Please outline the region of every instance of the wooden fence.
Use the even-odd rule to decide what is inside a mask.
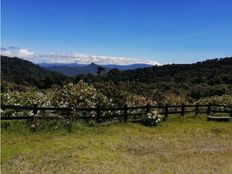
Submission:
[[[198,103],[194,105],[184,105],[186,104],[178,105],[152,106],[148,104],[144,106],[132,107],[125,106],[120,108],[108,108],[97,106],[93,108],[72,108],[68,107],[64,108],[54,107],[40,107],[36,105],[29,106],[25,106],[7,105],[2,104],[0,108],[3,110],[28,111],[32,111],[33,115],[31,116],[26,115],[22,116],[15,116],[9,115],[5,116],[1,116],[1,120],[9,120],[32,119],[56,119],[61,118],[61,116],[37,116],[38,111],[57,111],[62,112],[63,118],[82,119],[86,120],[91,119],[96,119],[97,123],[109,119],[121,119],[125,121],[136,119],[140,119],[143,114],[149,113],[153,109],[159,109],[159,114],[164,115],[164,121],[167,119],[169,114],[179,114],[183,116],[187,113],[192,113],[196,115],[200,113],[204,113],[208,114],[215,113],[227,113],[232,114],[232,106],[219,105],[207,104],[209,105],[198,104]],[[86,112],[94,112],[94,116],[86,116]],[[103,114],[108,111],[112,114]],[[113,113],[117,110],[118,114]],[[81,117],[80,114],[82,111],[83,115]],[[79,116],[76,114],[79,113]]]

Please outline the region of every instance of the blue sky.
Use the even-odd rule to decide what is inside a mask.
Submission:
[[[97,60],[102,57],[106,60],[108,58],[117,62],[117,57],[123,61],[127,58],[138,58],[136,60],[149,60],[163,64],[170,63],[189,63],[216,57],[232,56],[232,0],[2,0],[2,25],[1,29],[2,33],[2,53],[24,57],[35,62],[49,62],[49,60],[42,58],[46,57],[56,62],[57,58],[72,61],[71,56],[76,57],[76,60],[83,62],[82,59],[88,59]],[[12,47],[17,47],[17,49],[12,49]]]

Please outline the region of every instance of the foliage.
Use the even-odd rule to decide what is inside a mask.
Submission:
[[[75,113],[75,108],[81,107],[88,108],[92,108],[97,106],[104,107],[122,107],[126,104],[129,106],[143,106],[148,103],[152,105],[160,104],[177,105],[195,103],[193,102],[220,104],[231,105],[232,85],[231,76],[232,58],[217,59],[200,62],[194,64],[172,65],[157,66],[141,69],[126,71],[112,70],[107,74],[101,73],[97,76],[90,75],[78,76],[75,79],[67,78],[43,69],[27,61],[16,58],[9,58],[2,55],[2,90],[1,98],[3,104],[9,104],[26,106],[36,104],[40,106],[71,107],[76,115],[95,117],[96,111]],[[12,110],[1,111],[3,116],[20,114],[23,115],[33,115],[32,111],[24,111],[16,113]],[[61,116],[66,113],[45,112],[39,111],[37,115]],[[105,111],[101,113],[104,116],[109,116],[122,114],[122,111]],[[28,84],[42,88],[49,88],[44,90],[33,87],[24,88]],[[66,83],[70,81],[75,83]],[[138,109],[138,112],[142,111]]]
[[[149,112],[145,115],[141,121],[144,125],[149,126],[155,126],[160,122],[162,117],[158,112],[157,110],[152,110],[154,111]]]
[[[178,95],[174,93],[166,93],[166,94],[162,100],[162,102],[163,104],[174,105],[188,104],[189,103],[187,99],[185,97]]]
[[[51,105],[50,100],[45,93],[38,91],[19,92],[18,92],[16,91],[17,92],[2,93],[1,95],[1,99],[2,103],[9,105],[15,105],[26,106],[30,106],[34,104],[36,104],[40,106],[49,106]]]
[[[97,106],[95,105],[106,106],[110,103],[109,102],[106,96],[105,96],[99,92],[92,86],[81,80],[78,84],[68,83],[70,84],[64,85],[64,87],[60,89],[55,91],[54,97],[52,100],[52,104],[55,106],[63,107],[67,107],[69,106],[73,108],[77,107],[92,108]]]
[[[3,93],[1,95],[1,102],[6,105],[12,105],[27,106],[31,106],[35,104],[39,106],[51,106],[51,101],[45,93],[36,91],[20,92],[15,91],[17,92],[13,92]],[[2,116],[10,116],[8,115],[14,116],[18,115],[19,116],[32,116],[34,115],[32,111],[26,111],[28,110],[21,111],[17,111],[8,109],[1,112]],[[42,112],[38,111],[38,115],[42,114]]]
[[[198,100],[198,103],[207,104],[208,104],[208,103],[221,105],[232,106],[232,95],[225,95],[221,96],[216,96],[201,98],[202,99]]]
[[[56,92],[56,88],[59,88],[70,81],[76,84],[82,79],[97,90],[97,93],[100,93],[108,98],[114,106],[121,106],[127,103],[127,98],[133,98],[130,96],[136,96],[141,98],[144,97],[146,102],[159,103],[179,103],[182,101],[191,102],[196,101],[203,97],[230,95],[232,94],[232,58],[214,59],[192,64],[175,64],[149,67],[145,68],[125,71],[121,71],[114,69],[107,73],[102,73],[98,76],[90,75],[91,74],[77,76],[76,78],[66,77],[60,74],[46,70],[30,62],[17,58],[10,58],[5,56],[1,56],[1,63],[2,67],[1,72],[2,82],[1,86],[2,92],[19,91],[27,91],[31,89],[26,88],[26,85],[39,88],[53,88]]]
[[[97,74],[98,76],[103,72],[105,71],[105,68],[100,66],[98,66],[97,69]]]
[[[68,78],[62,74],[50,71],[49,71],[34,64],[28,61],[14,57],[14,58],[9,57],[5,56],[1,56],[1,77],[3,81],[14,83],[18,85],[27,85],[34,86],[39,88],[44,89],[51,87],[53,86],[51,85],[62,85]],[[1,89],[3,90],[7,90],[7,86],[2,86],[1,84]]]
[[[150,89],[158,89],[162,92],[174,92],[177,94],[185,94],[187,99],[190,97],[196,100],[201,99],[199,98],[204,97],[216,95],[232,94],[232,58],[230,57],[228,58],[208,60],[203,62],[199,62],[192,64],[175,64],[159,66],[156,66],[140,69],[124,71],[118,71],[117,73],[113,73],[109,72],[107,76],[102,76],[100,80],[98,77],[97,81],[112,81],[117,84],[124,82],[125,84],[129,82],[132,83],[136,82],[140,85],[134,85],[134,90],[132,91],[136,91],[135,89],[140,89],[142,84],[147,84],[146,92]]]
[[[148,89],[148,85],[140,83],[132,82],[130,83],[124,82],[115,83],[112,81],[103,82],[105,81],[101,82],[97,82],[93,83],[93,86],[99,91],[110,99],[114,106],[122,106],[126,104],[129,106],[132,106],[145,105],[148,103],[152,104],[156,104],[156,99],[154,96],[154,90]]]

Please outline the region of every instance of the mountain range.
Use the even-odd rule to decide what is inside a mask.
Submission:
[[[77,63],[68,64],[50,63],[52,64],[46,63],[42,63],[37,65],[48,70],[58,72],[68,76],[74,76],[84,74],[89,74],[96,75],[98,67],[102,67],[106,70],[103,71],[107,72],[111,70],[112,69],[117,69],[121,71],[128,70],[132,70],[140,68],[150,67],[153,65],[143,64],[139,64],[121,65],[110,64],[108,65],[98,65],[94,63],[88,64],[89,65],[83,64],[75,64]]]

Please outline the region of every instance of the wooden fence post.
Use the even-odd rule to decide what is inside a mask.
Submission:
[[[186,105],[182,104],[181,109],[181,115],[184,116],[184,112],[185,106]]]
[[[146,106],[146,113],[149,113],[150,111],[150,106],[149,102]]]
[[[33,111],[34,117],[37,113],[37,104],[33,104]]]
[[[126,122],[128,118],[128,111],[127,104],[125,104],[124,107],[124,121]]]
[[[70,117],[71,113],[71,107],[68,107],[67,114],[67,118],[71,120],[71,115]]]
[[[199,103],[196,103],[196,107],[195,114],[196,116],[199,112]]]
[[[97,109],[96,114],[97,114],[96,117],[97,123],[101,122],[100,121],[100,108],[98,104],[96,108]]]
[[[211,112],[211,104],[209,102],[207,112],[208,116]]]
[[[166,104],[165,107],[165,114],[164,121],[166,121],[168,117],[168,104]]]

